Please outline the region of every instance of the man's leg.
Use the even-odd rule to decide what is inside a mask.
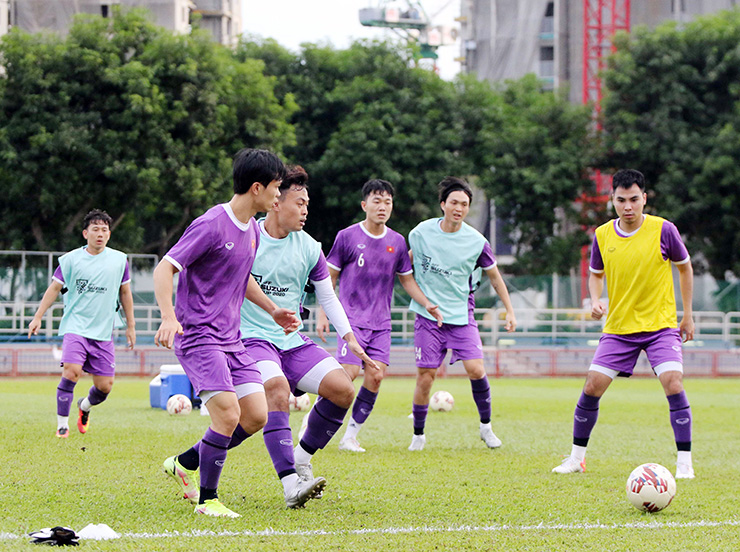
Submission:
[[[483,359],[471,359],[462,361],[471,383],[471,387],[474,401],[478,410],[480,423],[479,431],[481,440],[490,448],[497,448],[501,446],[501,440],[492,432],[491,420],[492,408],[490,387],[487,375],[484,368]]]
[[[376,364],[380,367],[380,370],[369,369],[365,369],[363,384],[358,391],[347,428],[339,446],[340,450],[346,450],[356,452],[365,452],[357,440],[357,436],[364,423],[372,412],[379,390],[380,385],[385,375],[387,369],[387,365],[376,360]],[[347,370],[347,366],[343,366],[350,376],[353,375]],[[360,367],[352,366],[354,368]]]
[[[592,431],[598,418],[599,401],[617,373],[615,370],[595,370],[593,368],[589,370],[583,390],[575,408],[573,432],[573,444],[570,456],[564,460],[562,464],[553,469],[553,473],[572,473],[585,471],[585,458],[586,448]]]
[[[114,376],[93,375],[93,385],[89,390],[87,397],[81,398],[78,402],[78,419],[77,423],[78,429],[83,434],[87,432],[89,425],[89,417],[90,409],[106,400],[112,388],[114,380]]]
[[[419,451],[423,449],[425,445],[425,437],[424,433],[426,420],[427,416],[431,389],[437,373],[437,369],[427,368],[417,368],[417,376],[412,405],[413,427],[414,434],[409,449],[411,451]]]
[[[676,478],[683,479],[690,479],[694,478],[693,464],[691,451],[692,437],[692,416],[690,404],[683,387],[682,378],[682,371],[674,369],[660,372],[660,366],[655,368],[659,375],[659,379],[664,389],[669,406],[671,424],[677,448],[677,463]]]
[[[74,395],[74,389],[78,381],[82,374],[82,367],[80,364],[66,363],[63,364],[63,373],[58,386],[56,395],[57,401],[57,429],[56,436],[62,438],[67,438],[69,435],[69,415]]]

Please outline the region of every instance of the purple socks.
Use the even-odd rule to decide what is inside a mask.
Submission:
[[[358,424],[363,424],[369,416],[374,406],[377,397],[377,393],[374,393],[362,386],[357,394],[352,412],[352,420]]]
[[[68,417],[69,415],[74,394],[72,394],[77,383],[62,377],[57,389],[57,415]]]
[[[427,417],[428,411],[428,404],[422,405],[413,404],[412,408],[414,435],[423,435],[424,433],[425,422]]]
[[[345,415],[348,409],[340,407],[323,397],[319,397],[309,415],[307,428],[300,443],[303,450],[310,454],[314,454],[318,450],[324,448],[341,426]]]
[[[669,404],[670,416],[670,420],[673,430],[678,451],[691,451],[692,429],[692,415],[689,402],[684,391],[682,392],[672,395],[666,397]]]
[[[272,461],[277,474],[280,479],[292,473],[296,473],[294,462],[294,453],[292,435],[289,423],[289,412],[273,411],[268,413],[268,419],[263,431],[263,436],[265,444]]]
[[[490,388],[487,376],[484,376],[483,378],[475,380],[470,379],[473,397],[478,410],[481,423],[485,424],[490,423],[492,410]]]
[[[101,403],[106,400],[108,394],[103,392],[97,388],[93,385],[89,390],[88,399],[91,406],[97,405]]]
[[[595,425],[598,418],[599,402],[600,398],[587,395],[582,392],[577,404],[574,415],[573,442],[574,445],[586,447],[588,443],[592,429]]]
[[[200,488],[210,492],[206,495],[215,495],[215,491],[218,487],[220,476],[226,459],[228,446],[231,440],[231,436],[223,435],[216,432],[209,427],[206,431],[200,443],[199,453],[200,475]]]

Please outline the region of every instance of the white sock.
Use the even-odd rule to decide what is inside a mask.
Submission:
[[[491,422],[485,424],[484,423],[480,423],[480,429],[482,430],[488,428],[488,429],[492,429]]]
[[[572,449],[571,456],[572,457],[580,462],[584,462],[586,451],[586,447],[576,445],[572,445]]]
[[[302,448],[299,443],[294,450],[294,458],[295,464],[309,464],[313,456],[307,452]]]
[[[284,490],[284,494],[286,494],[293,489],[296,484],[298,483],[299,479],[298,475],[296,473],[292,473],[282,478],[281,482],[283,485]]]
[[[351,438],[355,440],[363,424],[355,422],[354,419],[350,419],[346,430],[342,440]]]
[[[89,397],[85,397],[81,402],[79,406],[79,408],[85,412],[89,412],[92,406],[89,400]]]
[[[677,451],[677,464],[684,464],[692,467],[692,460],[691,451]]]
[[[68,430],[69,426],[69,417],[67,416],[63,416],[57,415],[58,427],[58,429],[67,428]]]

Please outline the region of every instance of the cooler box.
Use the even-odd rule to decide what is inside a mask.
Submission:
[[[162,365],[160,368],[160,374],[151,381],[150,386],[150,402],[151,406],[166,409],[167,402],[170,397],[176,394],[182,394],[192,399],[192,387],[188,378],[180,365]]]

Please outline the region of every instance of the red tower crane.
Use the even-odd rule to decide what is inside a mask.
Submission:
[[[606,57],[616,50],[612,40],[618,30],[630,31],[630,0],[583,0],[583,47],[582,70],[582,95],[583,103],[593,103],[596,129],[602,131],[600,115],[603,93],[601,73],[606,65]],[[612,179],[597,169],[592,172],[591,177],[595,184],[597,204],[607,202]],[[585,246],[582,250],[581,271],[581,299],[588,297],[588,262],[589,248]],[[588,203],[589,199],[584,197],[583,201]]]

